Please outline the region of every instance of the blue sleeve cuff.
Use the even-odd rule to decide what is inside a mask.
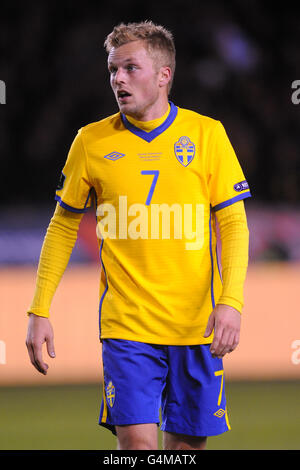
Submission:
[[[251,197],[251,195],[250,191],[248,191],[244,193],[236,196],[212,207],[212,210],[216,212],[217,211],[221,209],[231,205],[234,203],[249,197]]]
[[[56,195],[55,198],[55,200],[59,202],[60,206],[72,212],[79,213],[83,213],[87,212],[87,208],[85,207],[82,209],[75,208],[63,202],[60,196]]]

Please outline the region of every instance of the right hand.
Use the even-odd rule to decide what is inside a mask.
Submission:
[[[46,375],[49,367],[48,364],[43,361],[42,352],[42,346],[45,341],[46,343],[48,354],[51,358],[55,358],[54,340],[54,336],[52,326],[48,318],[35,315],[31,313],[29,317],[27,333],[26,344],[31,362],[36,369],[42,374]]]

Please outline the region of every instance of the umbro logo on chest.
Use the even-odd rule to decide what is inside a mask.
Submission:
[[[115,161],[119,159],[125,157],[123,156],[127,155],[119,152],[113,151],[115,152],[112,152],[104,156],[104,158],[108,159],[112,161]]]

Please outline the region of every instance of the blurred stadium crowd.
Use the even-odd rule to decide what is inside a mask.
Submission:
[[[251,259],[300,259],[299,227],[300,171],[300,105],[292,104],[292,82],[300,77],[300,52],[299,45],[300,17],[290,8],[281,9],[279,4],[254,0],[223,2],[213,0],[200,2],[175,0],[161,3],[135,1],[121,2],[115,0],[111,6],[91,1],[83,5],[72,2],[31,2],[17,4],[10,2],[1,5],[0,30],[1,55],[0,60],[0,79],[6,81],[7,104],[0,106],[0,149],[2,169],[0,239],[0,263],[18,262],[7,248],[18,229],[18,244],[21,244],[20,227],[28,244],[22,251],[24,256],[23,262],[30,259],[36,260],[36,246],[40,241],[54,207],[53,202],[55,187],[70,145],[78,129],[86,124],[118,111],[110,88],[103,41],[116,23],[149,19],[164,25],[173,32],[177,51],[177,69],[170,99],[179,106],[188,108],[222,121],[235,149],[248,180],[253,197],[249,204],[249,225],[255,233],[251,240]],[[86,251],[74,256],[78,260],[90,259]]]

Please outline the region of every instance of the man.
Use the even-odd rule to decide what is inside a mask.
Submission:
[[[42,359],[42,344],[46,341],[48,353],[54,358],[53,331],[48,318],[50,303],[71,254],[82,215],[94,201],[96,207],[97,227],[101,264],[99,320],[104,372],[103,397],[99,423],[117,435],[118,449],[156,449],[159,412],[161,407],[164,449],[204,449],[208,437],[230,430],[226,404],[222,357],[236,348],[239,338],[244,283],[248,260],[248,231],[243,199],[250,196],[248,185],[222,124],[218,121],[178,107],[168,100],[175,69],[175,50],[172,34],[164,28],[149,21],[117,26],[105,40],[110,81],[120,112],[100,121],[81,128],[72,144],[56,193],[57,207],[46,234],[40,258],[35,296],[29,311],[27,345],[31,362],[41,373],[46,374],[48,366]],[[219,270],[216,248],[216,216],[219,224],[222,246],[222,274]]]

